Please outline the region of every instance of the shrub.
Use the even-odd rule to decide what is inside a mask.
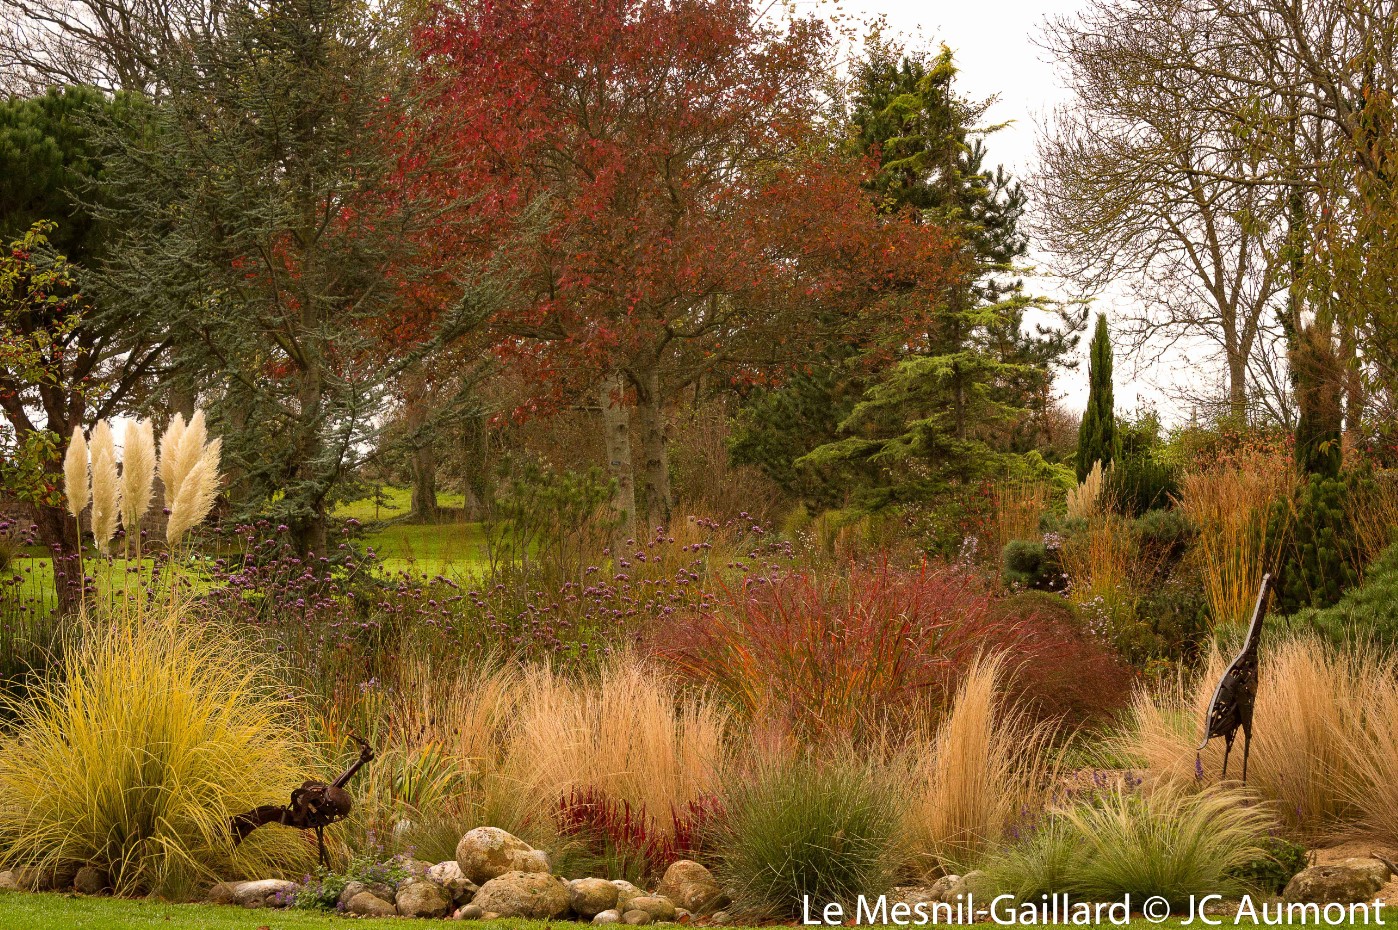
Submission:
[[[1263,840],[1271,819],[1244,793],[1214,788],[1196,794],[1168,784],[1142,794],[1120,788],[1099,795],[1092,801],[1057,810],[1025,842],[991,863],[987,870],[996,886],[1025,899],[1043,894],[1067,893],[1093,900],[1121,900],[1127,893],[1138,900],[1157,895],[1180,907],[1193,895],[1238,893],[1244,887],[1239,874],[1265,854]]]
[[[343,890],[350,882],[381,883],[394,886],[413,874],[410,862],[403,856],[386,858],[381,855],[365,854],[352,855],[344,870],[337,872],[319,868],[314,875],[307,876],[292,897],[290,906],[297,909],[335,909]]]
[[[1147,454],[1132,454],[1119,458],[1105,474],[1101,495],[1117,512],[1129,517],[1139,517],[1155,509],[1168,507],[1179,492],[1178,469]]]
[[[1347,591],[1335,605],[1324,608],[1309,608],[1298,611],[1285,620],[1291,628],[1312,631],[1333,644],[1368,643],[1388,652],[1398,649],[1398,545],[1394,545],[1370,566],[1363,583]]]
[[[1260,842],[1260,854],[1248,863],[1235,869],[1231,875],[1244,887],[1268,895],[1281,894],[1292,877],[1309,866],[1308,852],[1305,846],[1279,837],[1267,837]]]
[[[1002,841],[1029,811],[1036,813],[1043,806],[1054,769],[1045,727],[1037,726],[1003,697],[1005,657],[978,661],[963,680],[951,709],[928,745],[916,746],[909,751],[912,762],[900,804],[904,814],[902,826],[905,847],[912,853],[914,865],[924,876],[969,865],[988,848]]]
[[[1276,609],[1288,614],[1302,607],[1327,607],[1337,602],[1344,591],[1357,582],[1362,565],[1357,548],[1358,539],[1348,518],[1345,502],[1350,496],[1360,494],[1364,479],[1354,475],[1334,477],[1313,474],[1298,487],[1290,500],[1279,501],[1274,508],[1272,534],[1279,538],[1289,528],[1277,572]]]
[[[1003,549],[1002,560],[1002,577],[1007,586],[1029,588],[1039,590],[1057,590],[1063,586],[1063,576],[1056,547],[1052,547],[1041,541],[1019,539],[1008,542]]]
[[[284,688],[273,685],[266,663],[229,639],[195,623],[178,604],[167,615],[91,624],[64,662],[61,676],[36,689],[27,702],[14,705],[15,726],[0,744],[0,852],[7,863],[50,869],[65,863],[93,863],[107,870],[117,893],[185,894],[202,882],[239,875],[300,874],[311,862],[312,849],[298,832],[274,828],[257,831],[235,851],[226,828],[231,815],[261,804],[278,802],[311,771],[312,755],[292,724],[296,707]]]
[[[726,816],[715,844],[720,858],[718,876],[740,912],[756,917],[789,918],[799,914],[803,897],[809,895],[813,905],[834,902],[851,904],[857,895],[880,895],[892,885],[896,866],[895,841],[898,821],[893,793],[864,767],[841,761],[799,761],[772,768],[734,786],[725,799]]]
[[[1198,531],[1183,511],[1176,508],[1150,510],[1133,521],[1132,526],[1144,562],[1154,567],[1167,568],[1179,562],[1195,539]]]

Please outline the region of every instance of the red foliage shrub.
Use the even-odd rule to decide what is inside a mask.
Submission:
[[[915,569],[852,567],[837,576],[807,572],[749,580],[739,589],[726,591],[713,612],[677,621],[655,632],[651,650],[696,680],[716,688],[755,719],[778,719],[793,734],[812,741],[828,737],[861,739],[897,725],[910,714],[943,707],[975,655],[1006,650],[1016,668],[1013,688],[1031,714],[1079,723],[1111,708],[1125,695],[1129,673],[1108,648],[1078,632],[1069,615],[1056,615],[1040,606],[1021,612],[997,597],[989,580],[969,567],[926,563]]]
[[[586,854],[597,860],[602,869],[616,877],[639,882],[658,879],[671,862],[682,859],[695,859],[703,855],[703,839],[712,823],[721,813],[717,800],[708,796],[688,803],[684,810],[670,810],[670,830],[664,830],[643,805],[633,808],[629,802],[615,800],[598,787],[573,788],[560,801],[555,816],[560,835],[581,844]]]

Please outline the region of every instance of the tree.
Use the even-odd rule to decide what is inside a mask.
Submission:
[[[1094,335],[1090,345],[1089,380],[1089,395],[1080,428],[1076,462],[1077,480],[1081,483],[1096,464],[1100,464],[1104,469],[1112,464],[1119,455],[1120,441],[1117,431],[1114,411],[1112,350],[1105,314],[1099,314]]]
[[[1220,93],[1220,78],[1202,76],[1230,55],[1212,31],[1135,16],[1133,5],[1101,0],[1072,17],[1051,21],[1045,43],[1063,68],[1073,99],[1058,109],[1039,142],[1040,169],[1033,190],[1041,207],[1043,239],[1061,273],[1091,291],[1122,281],[1131,289],[1125,334],[1137,352],[1151,344],[1162,350],[1199,341],[1216,347],[1226,370],[1226,409],[1239,423],[1246,419],[1258,394],[1271,388],[1269,342],[1279,338],[1286,277],[1286,191],[1265,182],[1274,165],[1255,135],[1233,117],[1202,111],[1194,101]],[[1164,55],[1189,55],[1202,72],[1188,76],[1154,66]],[[1285,397],[1257,398],[1258,406],[1282,415],[1290,408]]]
[[[459,159],[458,184],[499,233],[494,241],[527,268],[526,284],[498,321],[501,352],[537,371],[542,405],[590,392],[602,416],[617,509],[628,522],[639,509],[653,525],[666,523],[671,507],[665,407],[680,389],[715,371],[732,380],[761,380],[798,357],[819,325],[862,326],[875,312],[905,312],[881,293],[894,262],[924,261],[924,279],[946,267],[946,242],[934,227],[918,233],[903,223],[882,224],[858,199],[865,166],[828,152],[818,130],[827,41],[823,28],[811,19],[776,25],[746,0],[628,0],[488,3],[466,0],[443,8],[420,38],[426,80],[439,91],[433,110],[443,148]],[[631,461],[632,408],[645,476],[638,507]],[[536,237],[517,235],[531,221],[542,227]],[[818,303],[831,308],[826,321],[812,308]]]
[[[878,159],[878,168],[866,185],[883,216],[913,216],[916,222],[949,230],[958,242],[954,271],[939,290],[921,295],[929,301],[922,326],[897,345],[875,344],[874,349],[889,351],[878,374],[865,381],[861,396],[839,423],[839,434],[798,460],[800,466],[833,482],[855,487],[861,506],[871,507],[925,500],[1009,464],[1002,456],[1015,446],[1010,437],[1033,404],[1046,400],[1049,366],[1073,344],[1073,326],[1024,332],[1024,311],[1045,304],[1024,294],[1014,266],[1028,246],[1018,226],[1025,207],[1024,193],[1002,169],[987,170],[982,137],[997,128],[978,126],[987,104],[969,101],[955,91],[956,68],[947,48],[929,60],[907,58],[875,41],[857,68],[849,130],[860,153]]]
[[[326,552],[326,510],[339,484],[371,443],[392,380],[478,323],[489,312],[493,281],[458,264],[442,267],[440,253],[424,245],[428,228],[450,232],[445,203],[420,197],[435,163],[412,135],[396,24],[355,0],[278,0],[270,5],[229,8],[218,23],[160,62],[160,83],[167,89],[153,115],[154,130],[122,144],[108,183],[114,204],[106,217],[124,233],[104,271],[125,306],[151,307],[183,352],[182,362],[219,421],[238,496],[247,509],[286,522],[300,549]],[[435,307],[433,314],[412,314],[406,333],[393,324],[419,298]],[[442,280],[466,280],[443,305]]]

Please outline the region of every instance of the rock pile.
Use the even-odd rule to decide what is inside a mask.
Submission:
[[[547,920],[572,919],[601,924],[687,923],[694,915],[713,915],[730,902],[707,867],[686,859],[671,863],[654,894],[626,881],[590,877],[568,880],[553,874],[547,855],[502,829],[480,826],[464,835],[456,848],[456,859],[437,863],[409,862],[409,876],[395,885],[349,881],[338,898],[338,910],[357,916],[475,919],[523,918]],[[281,907],[290,904],[298,886],[291,882],[265,880],[217,884],[209,895],[209,902],[250,907]]]

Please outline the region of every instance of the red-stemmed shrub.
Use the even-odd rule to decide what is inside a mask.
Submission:
[[[593,871],[639,883],[657,880],[672,862],[682,859],[696,859],[704,855],[704,840],[721,811],[717,799],[707,796],[689,802],[683,810],[670,810],[670,830],[664,830],[643,804],[634,808],[628,801],[614,799],[599,787],[590,786],[572,789],[561,798],[554,815],[560,836],[573,844],[572,857],[586,859]]]

